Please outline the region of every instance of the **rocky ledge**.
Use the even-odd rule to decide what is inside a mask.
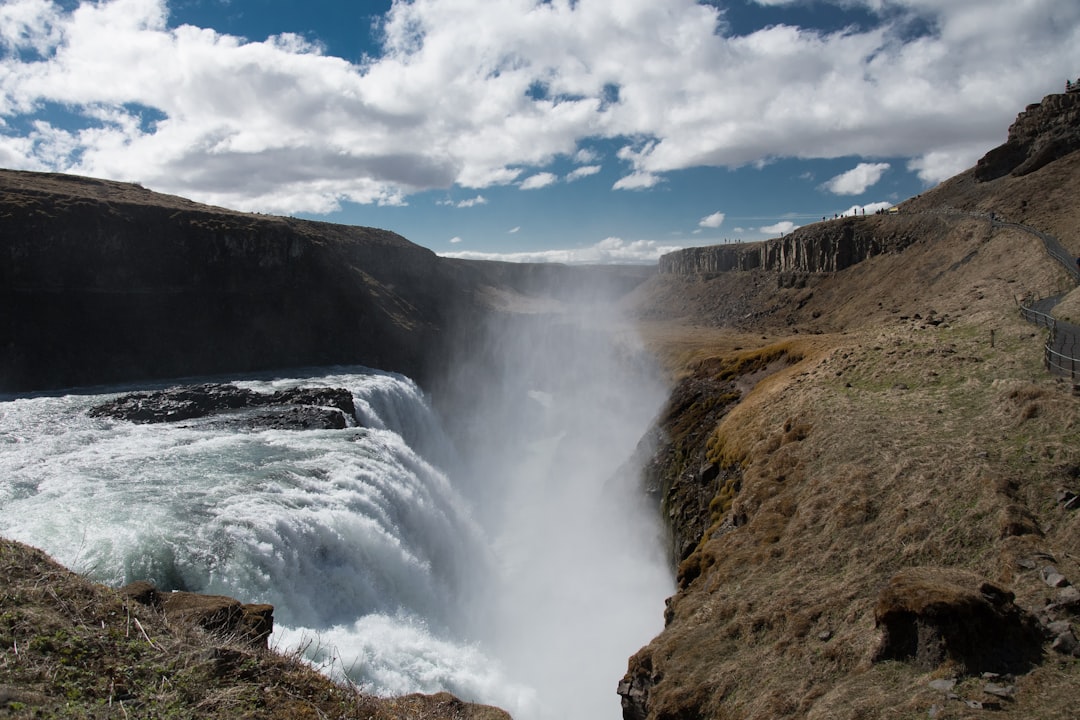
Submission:
[[[340,429],[356,424],[352,395],[348,390],[340,388],[300,388],[267,393],[259,393],[230,384],[205,383],[197,385],[179,386],[159,391],[130,393],[93,407],[88,413],[93,417],[105,417],[139,423],[159,423],[211,418],[200,426],[217,429],[230,428],[251,430],[274,429]]]
[[[120,589],[120,594],[160,613],[166,621],[200,628],[210,633],[233,639],[242,645],[266,649],[267,641],[273,630],[273,606],[269,604],[246,604],[228,596],[206,595],[185,591],[163,592],[147,581],[137,581]]]
[[[1039,103],[1029,105],[1017,118],[1009,130],[1007,141],[989,152],[978,162],[974,170],[974,176],[977,182],[985,182],[1009,175],[1016,177],[1027,175],[1080,148],[1080,94],[1054,94],[1046,97]]]

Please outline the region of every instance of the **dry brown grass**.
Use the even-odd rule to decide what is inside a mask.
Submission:
[[[650,718],[924,718],[934,704],[942,718],[979,717],[979,712],[928,687],[929,680],[958,672],[948,665],[928,674],[905,662],[872,662],[881,637],[874,625],[874,602],[889,578],[904,567],[962,568],[1015,591],[1017,604],[1034,612],[1054,596],[1029,563],[1054,563],[1068,577],[1080,583],[1080,513],[1064,510],[1054,498],[1059,487],[1077,488],[1080,459],[1080,401],[1067,381],[1047,375],[1041,364],[1043,333],[1017,317],[1015,297],[1050,295],[1063,285],[1063,272],[1044,256],[1039,240],[1015,230],[994,230],[984,221],[958,219],[944,236],[927,238],[900,255],[881,257],[817,282],[797,313],[785,307],[762,319],[758,334],[741,329],[725,337],[722,322],[707,332],[650,331],[654,339],[668,340],[667,361],[688,371],[724,358],[733,363],[783,336],[802,361],[769,374],[711,429],[710,459],[742,466],[738,493],[716,496],[711,526],[689,562],[694,580],[674,598],[669,626],[646,650],[660,679],[652,693]],[[1014,699],[1001,702],[995,718],[1069,718],[1080,679],[1080,661],[1047,651],[1041,666],[1012,681],[1018,689]],[[982,678],[961,676],[956,692],[964,699],[986,701]],[[1031,201],[1027,220],[1044,218]],[[806,334],[809,323],[835,332]],[[725,514],[740,518],[737,527],[721,522]],[[651,299],[665,296],[654,286]]]
[[[466,704],[448,695],[416,696],[386,700],[363,695],[354,688],[335,684],[301,660],[298,656],[253,648],[241,638],[217,636],[176,622],[168,623],[160,613],[62,568],[38,550],[0,538],[0,713],[10,718],[223,718],[247,720],[319,720],[324,718],[494,720],[509,716],[493,708]]]

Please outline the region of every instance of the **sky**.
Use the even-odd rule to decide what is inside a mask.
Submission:
[[[886,208],[970,167],[988,150],[1002,143],[1017,113],[1080,76],[1080,1],[1064,0],[0,0],[0,167],[63,172],[140,183],[147,188],[229,208],[385,228],[445,256],[572,263],[649,262],[676,248],[774,237],[829,216]]]

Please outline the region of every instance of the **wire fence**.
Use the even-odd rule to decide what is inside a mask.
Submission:
[[[1031,301],[1027,304],[1020,304],[1020,312],[1024,319],[1049,330],[1044,352],[1044,365],[1052,373],[1067,377],[1076,382],[1080,377],[1080,326],[1056,318],[1051,315],[1052,308],[1062,299],[1061,295]],[[1004,220],[994,213],[983,213],[952,208],[941,208],[927,213],[954,216],[965,216],[989,221],[992,228],[1013,228],[1040,238],[1048,254],[1061,265],[1075,283],[1080,284],[1080,257],[1074,257],[1054,236],[1027,225]]]
[[[1044,349],[1044,366],[1052,373],[1070,378],[1075,382],[1080,378],[1080,326],[1053,317],[1051,313],[1063,296],[1059,295],[1032,301],[1027,304],[1020,304],[1021,316],[1029,322],[1048,329],[1049,333]],[[1061,265],[1075,283],[1080,283],[1080,259],[1069,253],[1056,237],[1030,226],[1005,220],[992,213],[980,213],[949,208],[936,212],[948,215],[960,215],[989,220],[992,228],[1013,228],[1040,238],[1047,253]]]
[[[1049,314],[1049,310],[1060,300],[1060,295],[1049,298],[1045,298],[1020,307],[1021,316],[1026,320],[1050,331],[1044,349],[1044,363],[1049,372],[1068,377],[1074,381],[1080,378],[1080,326],[1060,320]]]

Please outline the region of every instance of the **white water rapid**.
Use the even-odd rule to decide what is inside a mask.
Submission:
[[[662,627],[663,600],[672,590],[656,519],[638,498],[636,469],[624,466],[660,404],[661,389],[625,338],[615,342],[579,330],[543,330],[536,324],[526,332],[500,335],[482,382],[463,371],[457,389],[467,404],[437,415],[411,379],[361,368],[326,368],[285,377],[219,378],[263,393],[293,387],[347,387],[354,396],[358,426],[341,430],[241,431],[172,424],[145,425],[88,416],[87,409],[132,388],[103,388],[62,395],[1,398],[0,418],[0,535],[42,548],[66,566],[113,586],[147,578],[163,589],[186,589],[275,605],[275,648],[304,648],[310,660],[332,675],[347,676],[364,690],[384,695],[447,690],[465,699],[501,706],[520,720],[620,718],[616,687],[630,655]],[[580,347],[566,347],[567,338],[590,338]]]

